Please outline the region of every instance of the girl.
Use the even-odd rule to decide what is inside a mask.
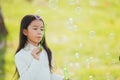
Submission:
[[[20,40],[18,48],[15,55],[15,63],[17,68],[16,69],[16,74],[18,74],[18,78],[21,80],[64,80],[63,77],[60,76],[53,73],[52,70],[53,65],[51,64],[53,64],[52,53],[50,49],[47,45],[45,37],[45,35],[43,35],[45,26],[44,27],[44,22],[41,17],[33,15],[27,15],[22,19],[21,23],[20,32],[20,36],[19,40]],[[43,40],[42,47],[42,51],[40,51],[39,46],[41,44],[42,38],[44,38]]]

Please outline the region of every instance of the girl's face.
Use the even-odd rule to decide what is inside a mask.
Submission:
[[[28,42],[29,42],[34,45],[37,46],[40,41],[41,41],[43,36],[44,30],[43,22],[39,20],[35,20],[33,21],[32,21],[28,27],[28,28],[23,30],[23,34],[27,36]]]

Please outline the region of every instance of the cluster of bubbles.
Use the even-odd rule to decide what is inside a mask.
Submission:
[[[76,23],[75,22],[73,18],[69,18],[66,23],[67,29],[71,31],[77,31],[78,30],[78,26],[74,24]]]
[[[70,31],[78,31],[78,25],[75,24],[75,20],[74,17],[69,17],[65,23],[66,28]],[[92,57],[88,57],[85,61],[86,65],[87,68],[92,69],[90,68],[95,68],[98,63],[99,65],[99,60],[101,59],[95,59],[97,58],[90,56]],[[66,66],[68,66],[72,68],[76,68],[77,70],[81,68],[82,68],[81,63],[77,61],[77,59],[81,58],[80,57],[80,53],[79,52],[75,52],[74,57],[75,57],[76,61],[77,62],[64,63],[66,64],[70,64]],[[58,9],[58,0],[49,0],[49,7],[54,10]],[[69,40],[67,36],[62,37],[61,39],[55,38],[54,37],[52,41],[55,43],[66,42]],[[94,30],[89,30],[87,34],[88,34],[89,39],[95,39],[97,35],[97,32]],[[78,15],[80,15],[82,13],[83,9],[80,5],[79,5],[75,7],[74,12]],[[81,3],[80,2],[80,0],[67,0],[69,5],[73,5]],[[93,7],[96,7],[98,3],[97,2],[96,0],[89,0],[89,5]],[[115,39],[115,34],[114,32],[110,32],[108,35],[108,38],[111,40]],[[109,48],[110,47],[108,43],[105,43],[103,46],[103,48],[107,51]],[[110,56],[111,58],[111,54],[110,52],[106,52],[105,55],[107,59],[111,59]],[[106,80],[111,80],[111,75],[109,74],[104,75],[106,76]],[[93,75],[89,75],[89,80],[95,80]],[[82,42],[80,42],[79,45],[80,49],[81,48],[84,46]],[[116,61],[115,59],[112,59],[111,62],[112,63],[114,64]],[[73,75],[73,72],[70,72],[70,75]],[[94,12],[93,13],[92,9],[90,13],[93,14]]]
[[[75,13],[79,15],[82,11],[82,7],[80,7],[79,2],[80,4],[80,0],[67,0],[68,4],[71,5],[78,4],[78,6],[76,6],[74,10],[75,10]],[[50,9],[57,10],[59,6],[58,5],[59,0],[49,0],[49,4],[48,2]]]

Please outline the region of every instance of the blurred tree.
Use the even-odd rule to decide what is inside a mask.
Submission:
[[[2,15],[1,6],[0,7],[0,66],[1,64],[0,69],[0,80],[4,80],[5,76],[5,72],[4,68],[5,62],[5,58],[6,44],[6,37],[8,33],[4,23],[4,20]]]
[[[0,8],[0,41],[2,38],[2,36],[7,36],[8,33],[6,28],[4,22],[2,14],[1,7]]]

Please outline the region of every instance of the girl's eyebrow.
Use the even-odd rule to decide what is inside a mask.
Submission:
[[[33,25],[33,27],[38,27],[37,25]],[[39,27],[44,28],[45,27],[41,26]]]

